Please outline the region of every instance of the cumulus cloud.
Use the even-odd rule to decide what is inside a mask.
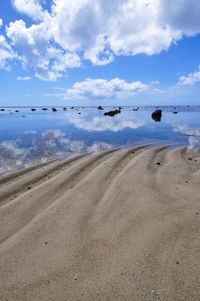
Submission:
[[[181,76],[179,79],[177,86],[187,87],[192,86],[196,83],[199,82],[200,82],[200,65],[198,69],[198,70],[189,74],[185,76]]]
[[[104,116],[93,116],[84,118],[83,116],[82,118],[75,116],[69,116],[68,119],[69,122],[79,129],[83,129],[89,131],[98,131],[96,132],[105,131],[109,131],[116,132],[121,131],[127,128],[134,129],[136,129],[140,127],[145,125],[145,121],[141,120],[131,119],[121,119],[120,117],[110,118],[106,119],[106,122]]]
[[[0,34],[0,69],[10,70],[10,63],[12,60],[17,58],[17,57],[12,48],[6,39],[3,34]],[[0,31],[3,24],[3,21],[0,17]]]
[[[43,18],[44,12],[42,7],[41,4],[42,1],[40,0],[13,0],[13,5],[19,12],[27,15],[33,19],[37,21],[41,21]]]
[[[88,60],[95,65],[104,65],[109,63],[118,55],[134,55],[143,53],[149,55],[156,54],[168,49],[171,45],[180,39],[185,35],[192,36],[200,32],[200,20],[199,16],[200,8],[200,4],[199,0],[176,0],[172,1],[164,0],[95,0],[53,0],[48,12],[45,8],[45,1],[41,0],[13,0],[13,5],[19,12],[32,18],[33,24],[28,26],[22,19],[10,23],[7,28],[7,34],[20,57],[24,68],[33,70],[36,76],[41,79],[48,80],[55,80],[63,75],[68,68],[80,67],[82,62]]]
[[[49,41],[51,38],[48,27],[48,23],[43,22],[37,25],[33,25],[28,28],[23,20],[19,20],[11,22],[7,30],[7,35],[11,40],[13,44],[17,49],[23,66],[25,70],[33,70],[36,77],[42,80],[47,80],[54,81],[58,79],[67,68],[80,67],[80,60],[79,56],[75,53],[67,52],[60,48],[52,45],[50,45]]]
[[[65,48],[73,50],[81,49],[84,53],[85,58],[90,60],[95,64],[99,62],[110,61],[113,54],[118,55],[122,54],[127,55],[134,55],[140,53],[150,54],[158,53],[162,50],[167,49],[174,40],[181,37],[179,30],[172,30],[167,21],[163,24],[161,16],[163,13],[163,5],[161,0],[154,0],[147,6],[147,1],[135,0],[109,0],[111,1],[99,0],[95,1],[89,0],[76,1],[60,0],[54,0],[53,13],[55,21],[54,38]],[[66,20],[67,24],[62,21]]]
[[[161,20],[159,20],[159,22],[163,22],[165,24],[169,24],[172,30],[175,30],[187,35],[192,36],[200,32],[200,21],[199,16],[200,8],[200,4],[199,0],[192,0],[194,1],[186,0],[178,0],[172,1],[166,0],[162,0],[160,1],[161,7],[161,12],[160,16]]]
[[[18,81],[27,81],[31,80],[31,77],[27,76],[23,77],[21,76],[17,76],[16,79]]]
[[[93,79],[89,78],[81,82],[76,82],[72,87],[61,93],[58,95],[62,95],[65,99],[72,99],[76,100],[87,99],[94,99],[92,98],[101,99],[124,99],[132,96],[137,93],[147,91],[149,88],[149,86],[139,81],[131,82],[129,83],[122,79],[116,78],[111,80],[99,79]]]

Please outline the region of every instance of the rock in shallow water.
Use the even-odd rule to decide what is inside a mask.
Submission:
[[[161,121],[162,115],[162,110],[158,110],[160,109],[156,110],[152,113],[152,115],[151,116],[154,121],[159,122]]]
[[[112,117],[116,115],[117,114],[121,113],[121,110],[119,109],[117,109],[112,111],[106,112],[103,114],[106,116],[111,116]]]

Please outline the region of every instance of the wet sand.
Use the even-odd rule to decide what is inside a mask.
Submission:
[[[0,177],[0,300],[37,300],[88,301],[99,300],[104,301],[165,300],[169,301],[182,300],[200,300],[200,157],[193,154],[187,154],[184,148],[172,149],[166,146],[155,147],[140,146],[130,149],[118,149],[81,155],[62,161],[58,161],[15,172],[9,175]]]

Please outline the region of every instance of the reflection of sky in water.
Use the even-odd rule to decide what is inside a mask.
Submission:
[[[166,108],[162,115],[162,122],[156,122],[151,119],[151,114],[154,108],[143,108],[138,111],[134,111],[130,108],[124,108],[121,113],[114,117],[104,116],[103,113],[112,108],[107,108],[103,111],[99,111],[95,108],[74,110],[68,109],[66,113],[59,109],[55,114],[50,110],[45,112],[38,108],[36,112],[31,112],[30,109],[21,109],[17,114],[13,108],[9,113],[7,108],[4,112],[0,112],[0,173],[10,169],[25,166],[37,162],[43,162],[58,157],[63,157],[72,154],[89,151],[96,151],[106,149],[117,146],[127,146],[135,144],[148,142],[159,143],[184,144],[188,146],[188,149],[195,149],[199,147],[200,143],[200,133],[199,108],[178,107],[178,114],[173,114],[171,108]]]

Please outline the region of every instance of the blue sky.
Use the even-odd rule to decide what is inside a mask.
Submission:
[[[112,0],[108,1],[102,0],[76,0],[72,1],[66,0],[37,0],[1,0],[0,17],[0,105],[85,105],[94,105],[101,104],[105,105],[174,104],[200,104],[199,96],[200,88],[200,19],[200,2],[196,0],[175,0],[170,3],[166,0]]]

